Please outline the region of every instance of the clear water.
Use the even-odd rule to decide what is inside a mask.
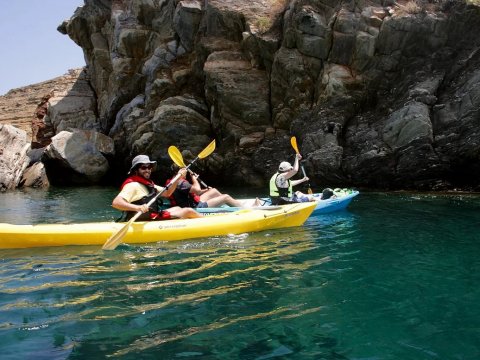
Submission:
[[[310,218],[303,227],[252,234],[137,246],[120,245],[115,251],[105,252],[97,247],[76,247],[0,250],[0,358],[7,359],[263,359],[480,359],[480,198],[473,196],[433,196],[429,195],[361,193],[351,204],[348,211]],[[0,223],[74,222],[114,219],[118,214],[109,207],[115,189],[81,188],[0,194]]]

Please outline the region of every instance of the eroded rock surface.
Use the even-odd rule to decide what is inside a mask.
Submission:
[[[0,124],[0,144],[2,144],[2,148],[0,148],[0,191],[4,191],[13,189],[17,187],[21,179],[23,172],[27,167],[30,161],[27,153],[30,148],[30,141],[28,141],[27,134],[26,132],[11,125]]]
[[[171,163],[166,150],[171,144],[180,147],[187,160],[197,154],[214,138],[218,141],[215,153],[198,164],[204,176],[224,185],[265,185],[281,160],[293,160],[294,153],[289,141],[292,134],[297,137],[311,183],[316,186],[342,187],[347,186],[389,189],[479,189],[480,180],[478,123],[480,108],[480,11],[478,6],[462,1],[417,1],[255,0],[154,0],[89,0],[58,28],[83,48],[87,65],[85,78],[94,98],[75,97],[75,103],[62,103],[62,95],[49,97],[45,122],[51,124],[54,133],[73,128],[94,130],[113,138],[116,152],[111,162],[118,173],[125,173],[134,155],[145,153],[159,161],[158,177],[168,177],[165,170]]]

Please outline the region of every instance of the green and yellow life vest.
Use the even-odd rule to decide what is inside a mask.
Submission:
[[[279,188],[276,183],[277,178],[280,173],[278,172],[271,177],[269,186],[270,190],[270,197],[282,197],[291,198],[293,195],[293,187],[290,180],[288,179],[287,181],[289,186],[286,188]]]

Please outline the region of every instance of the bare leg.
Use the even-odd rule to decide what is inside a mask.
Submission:
[[[202,217],[204,216],[193,209],[188,207],[187,208],[183,208],[176,206],[165,210],[168,211],[172,216],[172,217],[185,219],[183,218],[197,218]]]
[[[248,208],[261,206],[264,205],[261,200],[258,197],[254,199],[243,200],[239,201],[242,203],[242,207],[244,208]]]
[[[226,204],[232,207],[243,207],[242,202],[234,199],[228,194],[223,194],[215,188],[212,188],[200,196],[200,200],[207,203],[209,207],[217,207]]]
[[[315,200],[314,197],[303,193],[300,191],[296,191],[295,193],[298,198],[306,197],[309,201],[313,201]]]
[[[224,195],[215,188],[212,188],[210,189],[201,195],[200,196],[200,200],[204,202],[206,202],[211,199],[219,196]]]
[[[234,199],[229,195],[223,194],[221,195],[213,198],[206,201],[208,205],[208,207],[217,207],[226,204],[232,207],[242,207],[242,203],[239,201]]]

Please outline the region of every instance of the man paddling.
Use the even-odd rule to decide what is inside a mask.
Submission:
[[[280,205],[303,202],[313,201],[314,198],[299,191],[293,192],[292,187],[309,180],[309,178],[305,176],[301,179],[297,180],[289,180],[298,172],[299,166],[299,160],[303,157],[297,152],[293,166],[288,162],[284,161],[280,163],[278,170],[270,179],[270,196],[272,205]]]
[[[142,213],[135,221],[145,221],[166,220],[174,218],[196,218],[204,216],[189,207],[183,208],[176,206],[169,208],[165,210],[161,210],[161,205],[156,200],[149,208],[146,204],[160,192],[162,192],[160,196],[167,198],[173,193],[180,179],[185,176],[187,170],[181,169],[178,171],[179,177],[166,189],[154,184],[154,182],[150,179],[152,171],[156,165],[156,161],[151,161],[147,155],[138,155],[132,161],[132,165],[128,173],[130,175],[122,184],[120,193],[113,199],[112,206],[115,208],[126,213],[125,222],[134,216],[137,212],[141,211]]]

